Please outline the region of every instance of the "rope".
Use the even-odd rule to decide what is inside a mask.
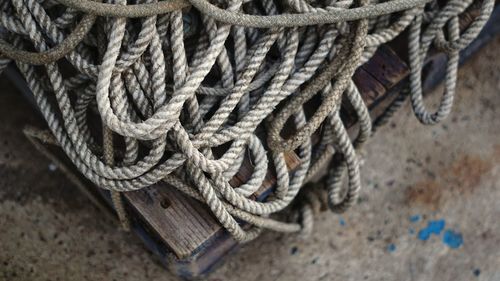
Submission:
[[[123,226],[129,227],[120,193],[144,188],[161,181],[206,204],[217,219],[238,241],[250,241],[265,229],[286,232],[312,233],[314,214],[328,207],[335,212],[342,212],[355,203],[361,188],[359,154],[363,145],[377,127],[384,124],[409,95],[416,116],[423,124],[435,124],[446,118],[452,107],[460,51],[478,35],[493,10],[494,0],[451,0],[438,2],[431,0],[336,0],[320,1],[286,0],[277,2],[273,0],[166,0],[112,0],[106,1],[74,0],[9,0],[0,2],[0,72],[13,61],[25,78],[57,144],[81,173],[95,184],[112,192],[113,202]],[[399,36],[407,31],[410,73],[410,85],[373,125],[367,108],[352,78],[356,68],[370,59],[379,46]],[[435,112],[428,111],[422,97],[422,72],[431,46],[448,56],[444,96]],[[340,116],[343,98],[356,112],[359,125],[357,136],[352,141]],[[262,185],[270,171],[277,179],[271,196],[262,202],[256,201],[254,195]],[[459,19],[469,8],[478,6],[480,11],[463,32],[459,28]],[[252,163],[249,177],[237,187],[229,184],[248,160]],[[292,172],[287,166],[286,154],[293,150],[301,160]],[[275,215],[285,209],[293,211],[285,221],[279,221]],[[327,174],[320,180],[316,179],[323,170]],[[310,104],[318,101],[311,113]],[[30,140],[40,134],[31,133]]]

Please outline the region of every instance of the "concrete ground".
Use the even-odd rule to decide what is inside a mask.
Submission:
[[[246,245],[209,276],[208,280],[237,280],[241,281],[294,280],[500,280],[500,103],[500,37],[473,58],[460,70],[458,92],[453,113],[444,123],[433,127],[424,127],[414,118],[408,105],[398,113],[391,124],[380,131],[367,145],[365,163],[362,170],[364,187],[360,203],[342,216],[325,213],[318,217],[314,234],[308,240],[267,232],[258,239]],[[173,276],[152,260],[151,256],[133,235],[124,233],[111,224],[45,159],[29,144],[20,131],[23,125],[37,123],[28,106],[4,77],[0,79],[0,280],[176,280]]]

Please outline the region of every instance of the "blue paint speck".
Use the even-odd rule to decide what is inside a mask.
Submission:
[[[448,246],[453,249],[459,248],[463,243],[463,238],[461,234],[452,230],[449,230],[449,229],[445,231],[443,237],[443,243],[444,243]]]
[[[418,236],[419,239],[425,241],[429,239],[432,234],[434,234],[438,235],[441,233],[445,226],[445,220],[436,220],[434,221],[429,221],[426,228],[423,229],[419,231]]]
[[[340,218],[340,221],[339,222],[341,226],[345,226],[346,223],[344,219]]]
[[[392,243],[387,246],[387,251],[390,252],[394,252],[396,249],[396,245]]]
[[[414,223],[420,221],[421,217],[420,215],[414,215],[409,217],[410,222]]]
[[[409,228],[409,234],[412,235],[416,232],[415,231],[413,228]]]
[[[480,269],[477,269],[473,270],[473,272],[474,276],[478,277],[480,274],[481,273]]]

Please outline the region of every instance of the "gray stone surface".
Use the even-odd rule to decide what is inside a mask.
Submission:
[[[362,170],[364,187],[359,204],[342,216],[325,213],[317,218],[314,235],[307,240],[274,233],[266,233],[256,241],[247,244],[207,278],[212,281],[219,280],[259,281],[278,280],[500,280],[500,124],[500,37],[474,57],[460,70],[458,95],[453,113],[442,125],[425,128],[413,117],[409,105],[397,114],[395,119],[368,143]],[[0,79],[0,280],[176,280],[173,276],[160,267],[134,236],[120,231],[92,206],[90,202],[71,186],[58,170],[53,171],[51,164],[34,150],[20,132],[23,125],[40,122],[5,78]],[[432,221],[445,222],[444,229],[438,234],[433,234],[426,241],[422,240],[427,224]],[[457,233],[463,241],[450,239]]]

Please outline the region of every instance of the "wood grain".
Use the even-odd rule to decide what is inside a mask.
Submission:
[[[223,230],[221,225],[216,220],[207,206],[183,194],[174,188],[165,183],[159,183],[149,187],[138,191],[128,192],[123,194],[131,206],[160,238],[165,242],[167,247],[176,254],[177,258],[185,258],[190,256],[197,250]],[[250,177],[253,171],[253,166],[249,158],[245,157],[242,167],[229,183],[234,187],[238,186],[247,181]],[[267,174],[263,184],[253,198],[257,198],[272,188],[277,181],[271,168]],[[285,157],[288,168],[292,170],[296,168],[300,162],[299,158],[292,152],[287,152]]]

